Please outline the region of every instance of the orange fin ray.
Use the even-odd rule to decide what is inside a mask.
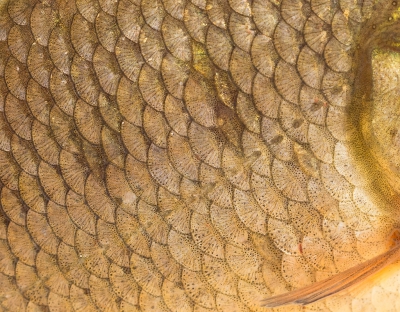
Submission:
[[[399,244],[386,252],[360,264],[347,270],[337,274],[327,279],[321,281],[288,293],[271,297],[261,301],[261,305],[267,307],[274,307],[292,304],[306,305],[314,302],[339,292],[357,283],[358,283],[399,259],[400,259],[400,246]]]

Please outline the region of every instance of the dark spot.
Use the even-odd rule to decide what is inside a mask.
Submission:
[[[121,197],[117,197],[116,199],[115,197],[115,202],[118,206],[122,204],[123,202],[122,198]]]
[[[323,22],[321,26],[321,30],[326,32],[330,33],[331,30],[330,25]]]
[[[262,153],[260,152],[262,151],[255,151],[249,156],[252,157],[256,157],[256,158],[260,157]]]
[[[316,101],[312,103],[310,109],[312,112],[316,112],[318,110],[322,107],[323,103],[319,101]]]
[[[302,119],[297,119],[293,121],[292,127],[296,129],[300,127],[304,122],[304,120]]]
[[[272,144],[278,144],[282,142],[283,141],[283,137],[282,135],[278,135],[274,137],[270,142]]]

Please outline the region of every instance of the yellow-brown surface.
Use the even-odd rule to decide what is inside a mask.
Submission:
[[[271,311],[260,306],[260,300],[323,280],[387,251],[397,240],[400,217],[400,67],[398,17],[398,2],[366,0],[217,0],[0,0],[0,310],[9,311]],[[400,268],[396,263],[352,288],[307,307],[281,307],[275,311],[400,311]]]

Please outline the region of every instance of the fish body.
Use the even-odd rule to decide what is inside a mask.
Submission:
[[[397,85],[397,32],[398,6],[396,2],[339,0],[73,0],[1,0],[0,9],[0,307],[6,311],[58,310],[75,311],[269,311],[262,304],[309,303],[306,298],[316,288],[331,296],[308,307],[314,311],[387,311],[382,302],[390,298],[391,308],[397,305],[400,280],[393,264],[397,260],[396,229],[399,225],[397,122]],[[362,287],[335,294],[357,280]],[[279,295],[292,298],[283,302],[268,298]],[[366,276],[390,264],[384,273]]]

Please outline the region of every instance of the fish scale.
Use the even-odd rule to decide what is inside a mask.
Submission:
[[[363,160],[365,145],[360,137],[352,95],[357,96],[363,86],[353,92],[357,75],[357,54],[364,27],[371,27],[371,15],[380,26],[397,3],[386,3],[381,14],[374,1],[288,0],[118,0],[62,1],[3,0],[0,5],[0,308],[5,311],[188,311],[267,311],[261,300],[322,281],[389,250],[388,240],[399,222],[389,205],[397,202],[395,195],[388,190],[389,204],[383,200],[380,192],[386,184],[377,189],[373,175],[378,174],[370,158]],[[390,301],[392,310],[400,304],[397,297],[398,273],[392,271],[383,281],[367,280],[363,291],[358,289],[335,295],[305,308],[291,307],[287,310],[334,311],[351,310],[390,311],[381,302]]]

